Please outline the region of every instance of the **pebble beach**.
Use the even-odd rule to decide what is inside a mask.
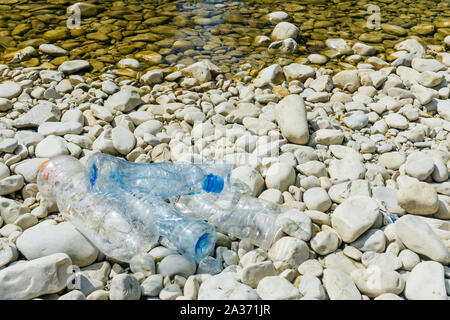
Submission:
[[[41,1],[1,0],[0,5],[0,300],[448,300],[450,296],[450,2],[446,1],[289,1],[278,4],[267,1],[98,1],[82,2],[61,0]],[[71,155],[84,163],[89,155],[100,151],[135,163],[224,160],[234,164],[230,177],[244,183],[254,197],[277,204],[287,211],[276,220],[280,231],[270,249],[262,249],[247,239],[238,239],[217,228],[216,247],[208,258],[196,263],[181,255],[167,239],[161,237],[156,245],[126,263],[108,257],[83,236],[59,211],[55,202],[40,195],[36,180],[41,164],[57,155]],[[81,13],[80,27],[72,28],[66,23],[73,12]]]

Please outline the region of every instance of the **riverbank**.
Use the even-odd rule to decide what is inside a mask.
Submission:
[[[450,45],[449,36],[433,46],[426,46],[415,37],[397,42],[389,56],[377,55],[377,48],[369,43],[333,38],[324,41],[330,51],[343,62],[329,69],[327,56],[317,53],[309,55],[301,63],[273,64],[259,70],[244,62],[235,73],[222,69],[207,59],[165,68],[146,69],[138,59],[122,59],[91,78],[92,60],[68,59],[67,49],[48,43],[22,49],[14,64],[0,66],[0,150],[3,161],[0,165],[0,299],[76,299],[81,300],[170,299],[448,299],[450,283],[450,192],[448,179],[450,136],[450,55],[447,51]],[[225,159],[235,164],[231,177],[245,182],[255,197],[279,204],[290,211],[279,219],[280,237],[270,250],[262,250],[246,240],[236,239],[219,231],[215,251],[210,257],[196,264],[179,255],[164,238],[158,246],[127,264],[107,258],[88,242],[70,223],[64,222],[55,205],[39,195],[36,183],[37,172],[44,161],[59,154],[70,154],[82,160],[93,152],[105,152],[136,162],[177,161],[201,161],[205,159]],[[290,50],[303,41],[300,29],[294,24],[278,22],[264,41],[265,50]],[[45,63],[27,67],[16,65],[28,58],[41,60],[64,58],[56,70]],[[79,266],[79,286],[72,285],[66,269],[72,265]],[[117,70],[132,70],[134,77],[125,80]]]

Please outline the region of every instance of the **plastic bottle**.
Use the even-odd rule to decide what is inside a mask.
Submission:
[[[199,164],[180,162],[175,163],[167,162],[149,163],[133,163],[102,153],[96,153],[89,156],[86,162],[86,167],[89,179],[89,189],[94,192],[98,193],[102,192],[103,185],[112,183],[127,191],[137,191],[142,192],[149,196],[159,196],[165,198],[181,195],[198,193],[203,191],[215,193],[219,193],[224,189],[225,185],[230,185],[230,176],[232,165],[225,162],[207,162]]]
[[[197,262],[209,256],[214,249],[217,238],[217,234],[215,229],[212,225],[200,220],[196,220],[181,214],[174,209],[170,204],[165,202],[162,198],[146,196],[144,193],[138,191],[131,194],[145,206],[152,210],[160,235],[168,239],[177,249],[181,254]]]
[[[232,236],[242,239],[247,238],[255,245],[265,249],[269,249],[279,236],[281,231],[276,222],[277,217],[281,212],[280,206],[251,196],[240,194],[236,192],[225,192],[220,194],[205,193],[171,198],[172,203],[177,210],[183,214],[195,219],[201,219],[206,220],[213,225]]]
[[[55,200],[60,211],[66,219],[72,223],[81,233],[106,255],[123,262],[129,262],[134,255],[142,252],[146,252],[156,244],[159,238],[159,233],[152,211],[128,193],[114,191],[101,197],[89,193],[86,189],[87,184],[84,166],[76,159],[70,156],[59,156],[42,163],[37,179],[38,187],[42,196]]]

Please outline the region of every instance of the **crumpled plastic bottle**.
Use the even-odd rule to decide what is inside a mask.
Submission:
[[[198,262],[209,256],[214,249],[217,238],[217,234],[215,228],[210,224],[200,220],[196,220],[181,214],[172,206],[161,198],[146,196],[143,192],[136,191],[131,194],[145,206],[152,210],[160,235],[168,239],[173,246],[183,255],[197,262]]]
[[[69,221],[89,240],[106,255],[123,262],[129,262],[134,255],[144,252],[148,252],[157,242],[159,238],[159,231],[152,210],[136,199],[130,194],[116,190],[111,190],[111,192],[100,197],[89,192],[86,188],[87,184],[84,166],[74,157],[63,155],[50,159],[42,164],[37,179],[38,187],[42,196],[56,201],[58,208],[65,218]]]
[[[144,193],[149,196],[156,196],[165,198],[182,195],[199,193],[203,191],[214,193],[219,193],[230,185],[230,176],[232,165],[224,161],[212,162],[206,162],[198,164],[183,162],[133,163],[118,158],[113,156],[101,153],[96,153],[89,156],[86,162],[86,167],[89,179],[89,189],[94,192],[99,193],[104,192],[103,186],[111,183],[127,191],[139,191]]]
[[[175,197],[171,197],[170,200],[176,209],[183,214],[192,218],[206,220],[213,225],[232,236],[242,239],[248,239],[252,243],[257,246],[268,250],[279,237],[281,233],[281,229],[277,222],[277,218],[282,212],[281,207],[273,203],[247,195],[236,192],[224,192],[219,194],[205,193]]]

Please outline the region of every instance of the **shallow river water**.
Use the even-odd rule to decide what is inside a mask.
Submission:
[[[179,63],[189,64],[203,58],[209,58],[224,71],[234,71],[248,61],[256,70],[270,63],[278,62],[283,65],[294,61],[303,62],[310,53],[317,52],[329,57],[326,67],[337,68],[342,61],[331,51],[326,49],[325,40],[331,38],[343,38],[351,44],[360,41],[376,47],[381,58],[388,59],[395,43],[407,37],[416,37],[429,46],[442,46],[442,39],[450,33],[450,1],[416,0],[351,1],[345,0],[289,0],[285,1],[245,0],[239,1],[217,0],[187,0],[117,1],[109,0],[88,1],[96,7],[83,14],[77,27],[66,8],[77,1],[59,0],[38,1],[16,0],[0,0],[0,63],[8,63],[16,51],[29,45],[36,47],[43,43],[52,43],[69,51],[70,57],[46,58],[33,58],[20,63],[25,66],[36,66],[45,63],[50,68],[70,59],[84,59],[89,61],[93,67],[92,73],[101,72],[125,57],[137,58],[146,68],[172,66]],[[299,27],[302,33],[302,39],[296,52],[286,55],[268,50],[268,44],[255,45],[258,36],[269,36],[277,22],[268,19],[268,14],[276,11],[284,11],[289,14],[289,21]],[[126,69],[117,71],[122,76],[135,78],[135,71]]]

